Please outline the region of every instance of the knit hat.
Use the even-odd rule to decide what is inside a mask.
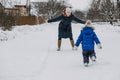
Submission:
[[[92,26],[92,21],[91,20],[87,20],[85,25],[86,25],[87,28],[88,26],[92,28],[94,31],[95,29],[96,28]]]
[[[66,12],[70,12],[71,13],[72,12],[70,8],[69,7],[65,9]]]
[[[92,24],[91,20],[87,20],[86,23],[86,25],[91,25]]]

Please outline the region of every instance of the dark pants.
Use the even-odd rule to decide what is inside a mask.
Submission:
[[[73,40],[73,37],[67,37],[71,40]],[[59,37],[58,36],[58,40],[61,40],[63,38]]]
[[[96,59],[96,55],[94,50],[83,50],[82,55],[83,53],[83,62],[85,63],[89,63],[89,56],[91,58],[93,55]]]

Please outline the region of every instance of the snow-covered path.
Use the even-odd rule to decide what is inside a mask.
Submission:
[[[6,42],[0,42],[0,51],[1,49],[0,58],[0,80],[120,80],[120,68],[119,70],[120,64],[120,56],[119,52],[120,42],[119,44],[120,38],[120,28],[115,27],[108,25],[101,25],[95,24],[96,30],[95,30],[98,35],[99,36],[102,43],[103,48],[102,50],[98,50],[96,46],[97,59],[97,63],[93,64],[91,63],[89,67],[84,67],[82,61],[81,47],[80,46],[78,51],[73,51],[70,44],[69,39],[63,39],[62,44],[62,49],[60,52],[56,51],[57,47],[57,27],[58,23],[53,23],[51,24],[47,24],[39,25],[31,27],[27,26],[28,27],[18,28],[14,29],[15,35],[17,35],[18,36],[14,39]],[[76,40],[80,31],[82,25],[78,24],[73,24],[73,31],[74,39]]]

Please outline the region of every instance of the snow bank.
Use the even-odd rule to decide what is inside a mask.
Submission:
[[[19,37],[30,34],[36,32],[43,31],[44,28],[40,26],[49,26],[47,24],[43,24],[41,25],[35,25],[31,26],[29,25],[17,26],[16,25],[12,31],[4,31],[0,30],[0,41],[6,41],[14,39],[17,37]],[[92,24],[96,27],[100,27],[101,29],[98,28],[100,32],[101,31],[104,32],[102,31],[107,31],[111,32],[109,31],[116,32],[120,32],[120,27],[118,26],[113,26],[108,23],[101,22],[97,23],[94,23]],[[79,24],[75,24],[73,25],[77,25]],[[57,24],[59,23],[54,23]]]
[[[4,31],[0,30],[0,41],[6,41],[10,40],[15,39],[16,35],[13,31]]]
[[[17,37],[21,37],[21,36],[29,34],[35,32],[42,31],[42,28],[39,27],[39,25],[29,26],[31,25],[25,25],[23,26],[15,26],[13,30],[12,28],[12,31],[6,31],[0,30],[0,41],[6,41],[15,39]]]

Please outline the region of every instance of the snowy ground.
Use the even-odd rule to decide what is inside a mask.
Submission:
[[[27,26],[18,26],[11,31],[0,31],[0,60],[0,80],[120,80],[120,56],[119,52],[120,42],[120,27],[116,26],[112,26],[108,24],[94,24],[94,25],[96,29],[95,31],[100,39],[102,43],[103,48],[102,50],[98,50],[96,46],[97,59],[97,63],[93,64],[94,63],[90,63],[89,67],[85,67],[83,66],[81,50],[81,46],[80,46],[78,51],[73,51],[70,44],[69,39],[63,39],[62,44],[62,49],[60,52],[56,51],[57,47],[57,43],[58,23],[53,23],[51,24],[45,24],[41,25],[31,26],[25,25]],[[72,24],[74,39],[76,40],[83,25],[79,24]]]

